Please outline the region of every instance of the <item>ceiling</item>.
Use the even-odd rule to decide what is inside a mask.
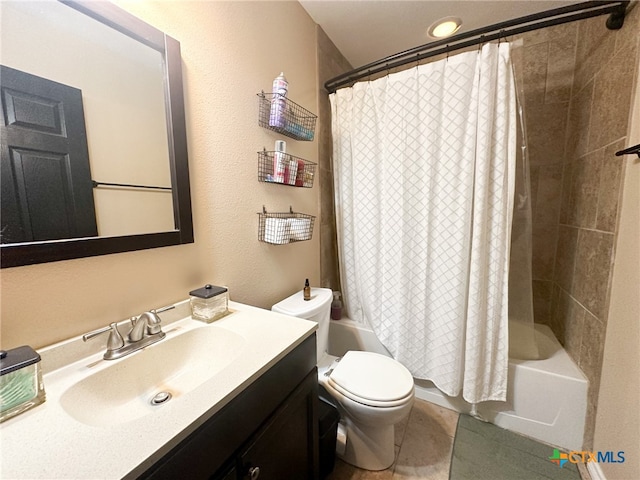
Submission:
[[[430,25],[440,18],[454,16],[461,18],[463,22],[460,33],[538,12],[552,9],[580,2],[563,0],[451,0],[445,1],[433,0],[298,0],[317,24],[319,24],[336,46],[354,67],[358,67],[393,54],[434,41],[426,33]]]

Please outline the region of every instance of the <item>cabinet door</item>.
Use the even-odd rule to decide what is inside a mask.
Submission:
[[[237,480],[237,472],[235,468],[230,468],[232,469],[225,473],[227,474],[213,476],[211,480]]]
[[[317,382],[316,373],[312,372],[295,391],[280,407],[253,438],[246,450],[239,459],[239,468],[242,474],[241,478],[251,480],[318,479],[318,465]]]

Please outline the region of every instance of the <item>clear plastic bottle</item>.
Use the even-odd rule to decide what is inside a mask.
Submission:
[[[336,291],[337,292],[333,292],[333,300],[331,304],[331,320],[340,320],[342,317],[342,311],[343,305],[340,299],[341,293]]]
[[[288,83],[282,71],[279,76],[274,79],[272,89],[273,96],[271,101],[269,125],[274,127],[283,128],[286,126],[286,98],[288,90]]]
[[[285,156],[286,148],[286,142],[281,140],[275,140],[275,147],[273,165],[273,181],[279,183],[285,183],[285,168],[287,167],[286,154]]]

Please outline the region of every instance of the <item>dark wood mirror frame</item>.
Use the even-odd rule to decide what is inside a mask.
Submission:
[[[58,0],[63,3],[133,38],[160,52],[164,59],[165,86],[169,157],[171,174],[175,227],[175,231],[124,236],[96,237],[15,244],[0,245],[0,267],[5,268],[131,251],[190,243],[194,242],[190,192],[188,162],[180,48],[179,42],[164,33],[114,5],[104,2]]]

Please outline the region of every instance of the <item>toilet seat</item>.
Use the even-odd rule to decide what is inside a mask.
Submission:
[[[328,385],[346,397],[358,403],[375,407],[392,407],[403,405],[413,397],[414,387],[413,378],[410,372],[401,364],[392,358],[372,352],[348,351],[339,361],[335,363],[326,380]]]

